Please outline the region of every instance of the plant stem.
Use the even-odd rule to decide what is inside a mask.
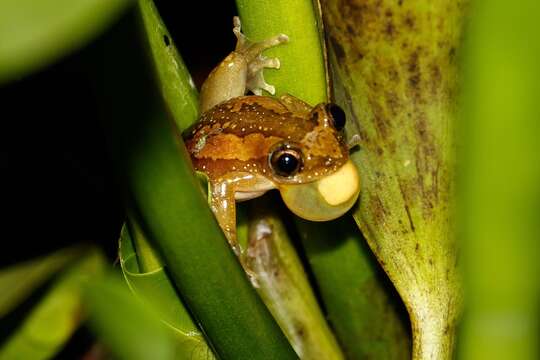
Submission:
[[[345,358],[320,309],[303,268],[302,264],[289,238],[276,207],[269,200],[269,196],[254,200],[250,203],[249,244],[247,251],[247,262],[248,268],[252,275],[254,286],[293,346],[300,359],[321,359],[336,360]]]
[[[415,317],[411,319],[413,334],[413,359],[451,359],[453,354],[455,330],[454,326],[450,325],[448,319],[437,319],[438,314],[417,314],[413,313]]]

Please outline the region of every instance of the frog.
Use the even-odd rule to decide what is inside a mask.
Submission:
[[[353,206],[360,194],[360,179],[357,169],[349,157],[350,144],[346,142],[344,131],[346,116],[343,110],[335,103],[322,103],[312,106],[292,95],[286,94],[279,97],[262,96],[264,90],[274,96],[275,87],[265,82],[263,69],[280,69],[280,59],[265,57],[261,52],[272,47],[285,45],[289,40],[288,35],[280,34],[258,42],[250,41],[241,31],[241,23],[238,17],[233,18],[233,32],[237,39],[236,47],[220,64],[213,69],[201,87],[200,100],[200,119],[190,128],[184,132],[184,140],[195,170],[206,175],[209,185],[209,201],[211,209],[232,248],[238,256],[240,252],[236,237],[236,203],[261,196],[268,191],[277,189],[288,208],[295,214],[305,219],[315,221],[327,221],[341,216]]]

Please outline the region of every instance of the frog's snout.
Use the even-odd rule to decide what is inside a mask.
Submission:
[[[354,204],[359,196],[360,188],[360,178],[357,169],[350,159],[337,171],[330,175],[312,183],[297,185],[285,185],[280,187],[280,192],[283,199],[289,209],[297,215],[305,219],[313,221],[325,221],[332,220],[339,217],[349,210]]]

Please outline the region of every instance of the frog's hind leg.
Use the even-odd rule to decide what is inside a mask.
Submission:
[[[303,101],[289,94],[284,94],[279,97],[280,101],[288,110],[297,115],[301,117],[307,118],[313,109],[310,105]]]
[[[279,69],[280,65],[279,59],[275,58],[268,58],[262,55],[263,51],[270,48],[288,42],[288,37],[284,34],[280,34],[265,40],[258,42],[250,42],[241,31],[241,23],[239,17],[234,17],[233,21],[234,25],[233,31],[237,39],[237,43],[235,52],[243,55],[248,65],[248,69],[246,83],[246,90],[250,90],[257,95],[262,95],[262,89],[272,94],[275,94],[275,88],[264,80],[263,72],[264,68],[270,68]]]
[[[239,18],[235,16],[233,31],[238,40],[235,51],[231,52],[218,66],[214,68],[205,81],[202,86],[200,94],[200,111],[205,112],[220,103],[236,97],[243,96],[249,90],[258,95],[262,95],[262,90],[265,90],[272,94],[276,93],[274,87],[266,83],[263,76],[263,72],[264,68],[279,68],[281,62],[276,58],[266,58],[260,53],[264,50],[288,41],[288,36],[281,34],[260,42],[250,42],[241,32],[241,26]]]

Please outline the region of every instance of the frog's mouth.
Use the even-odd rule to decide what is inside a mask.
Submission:
[[[316,221],[325,221],[332,220],[339,217],[349,210],[357,200],[360,190],[360,179],[356,168],[350,159],[343,166],[334,173],[315,182],[301,185],[283,185],[279,187],[281,195],[288,208],[297,215],[307,220]]]

